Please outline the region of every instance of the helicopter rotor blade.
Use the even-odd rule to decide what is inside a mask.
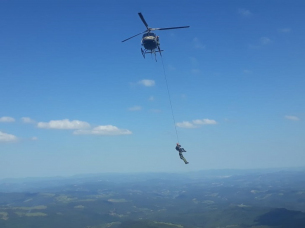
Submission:
[[[180,27],[176,27],[162,28],[152,28],[151,31],[156,30],[164,30],[175,29],[188,28],[191,26],[182,26]]]
[[[142,34],[146,32],[147,32],[147,30],[145,31],[140,33],[126,39],[121,42],[124,42],[130,39]]]
[[[146,27],[148,29],[149,29],[148,25],[145,20],[141,12],[138,13],[138,14],[142,21]]]

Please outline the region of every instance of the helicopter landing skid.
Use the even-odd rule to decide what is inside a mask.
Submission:
[[[160,50],[157,51],[153,50],[155,51],[148,51],[147,49],[143,50],[141,47],[141,52],[143,56],[143,58],[145,58],[145,54],[149,53],[154,54],[155,54],[155,59],[157,62],[156,56],[156,52],[159,52],[160,54],[160,56],[162,56],[161,52],[165,50],[161,50],[162,49],[158,48]]]
[[[147,52],[142,50],[144,49],[141,48],[141,52],[143,56],[144,59],[145,57],[145,53]]]
[[[159,44],[158,47],[158,51],[156,52],[159,52],[161,57],[162,57],[162,53],[160,53],[164,50],[161,50]]]

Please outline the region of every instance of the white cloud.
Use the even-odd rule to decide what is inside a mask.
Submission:
[[[176,124],[176,126],[183,128],[196,128],[200,126],[201,125],[213,125],[218,123],[214,120],[208,119],[196,119],[198,120],[194,120],[190,122],[188,121],[184,121]]]
[[[144,79],[140,81],[137,83],[147,87],[151,87],[155,85],[155,81],[154,80]]]
[[[17,141],[17,137],[11,134],[3,133],[5,132],[0,131],[0,142],[10,142]]]
[[[5,116],[0,118],[0,122],[15,122],[15,119],[11,117]]]
[[[70,121],[69,119],[66,119],[62,120],[52,120],[49,122],[39,122],[37,125],[38,128],[53,129],[85,129],[90,127],[90,124],[86,122],[77,120]]]
[[[261,44],[266,45],[271,43],[271,40],[267,37],[261,37],[260,40]]]
[[[143,108],[140,106],[134,106],[132,107],[131,107],[127,110],[132,111],[139,111]]]
[[[248,17],[254,15],[248,10],[244,9],[240,9],[239,8],[238,13],[243,16]]]
[[[28,117],[22,117],[21,119],[23,123],[34,123],[36,122],[32,119]]]
[[[176,126],[183,128],[196,128],[196,126],[192,123],[188,121],[184,121],[182,122],[176,123]]]
[[[192,122],[197,125],[207,125],[216,124],[218,123],[214,120],[208,119],[204,119],[200,120],[202,119],[196,119],[198,120],[193,120]]]
[[[154,101],[155,100],[154,96],[150,96],[149,99],[149,101]]]
[[[295,121],[299,121],[300,119],[298,117],[294,116],[290,116],[286,115],[285,118],[291,120]]]
[[[73,132],[73,134],[78,135],[127,135],[132,134],[132,132],[126,129],[119,129],[118,127],[111,125],[107,125],[103,126],[98,126],[90,130],[77,130]]]
[[[288,33],[292,30],[289,28],[281,28],[283,29],[278,29],[279,32],[284,33]]]
[[[33,137],[30,139],[34,141],[38,140],[38,138],[34,136],[35,137]]]
[[[205,44],[204,46],[196,36],[193,40],[193,44],[196,49],[205,49]]]

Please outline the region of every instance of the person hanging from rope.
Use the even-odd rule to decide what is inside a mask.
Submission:
[[[186,163],[184,164],[188,164],[190,162],[187,162],[187,161],[184,157],[182,153],[182,152],[186,152],[184,148],[181,148],[181,144],[180,146],[178,142],[177,145],[175,149],[179,152],[179,155],[181,159]]]

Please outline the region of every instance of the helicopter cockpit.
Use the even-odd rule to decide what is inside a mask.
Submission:
[[[149,36],[157,37],[156,36],[156,34],[149,32],[147,33],[146,33],[141,37],[143,38]]]

